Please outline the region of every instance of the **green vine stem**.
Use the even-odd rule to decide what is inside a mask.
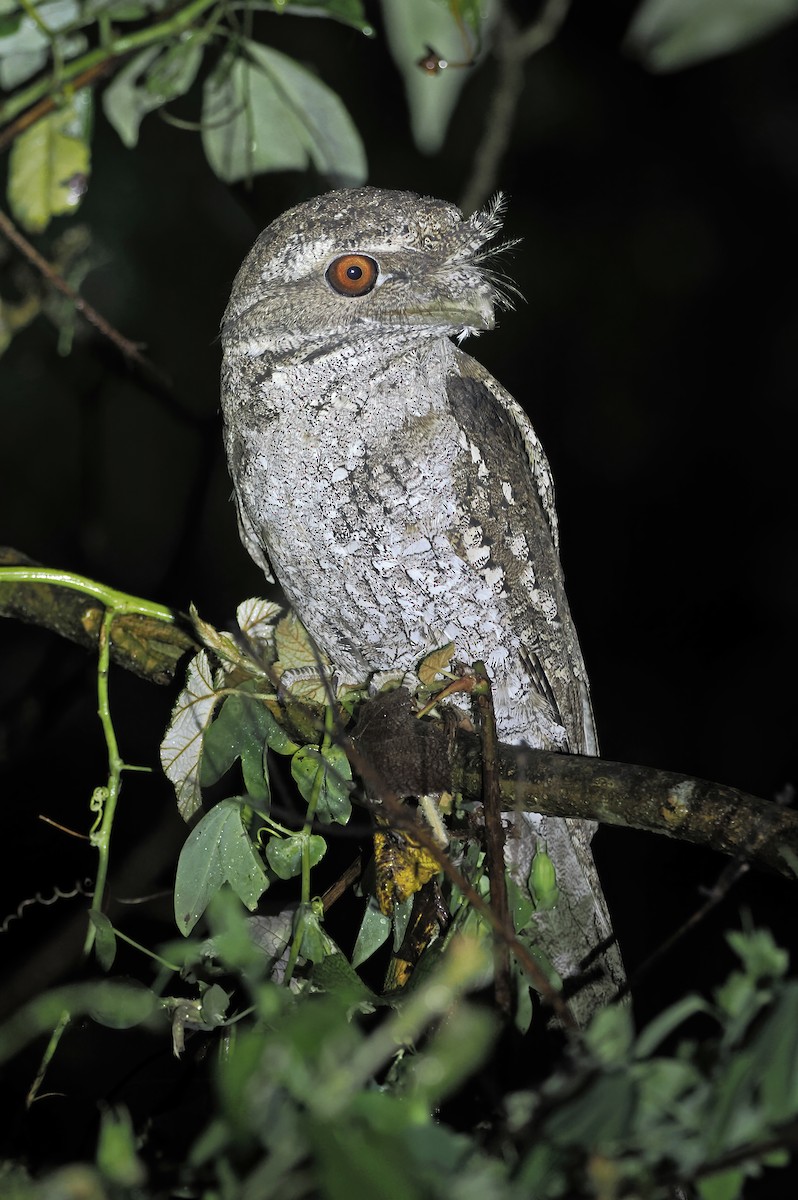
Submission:
[[[104,736],[108,758],[108,777],[105,785],[95,788],[89,805],[96,817],[89,835],[98,855],[97,872],[90,912],[101,913],[108,874],[112,829],[121,787],[122,772],[126,770],[148,770],[126,764],[120,754],[110,709],[109,674],[112,626],[115,619],[121,615],[134,614],[169,623],[176,621],[176,615],[172,610],[116,590],[76,574],[46,568],[25,566],[0,568],[0,583],[28,583],[59,586],[75,590],[102,603],[105,608],[99,633],[97,686],[98,712]],[[53,1056],[70,1019],[70,1013],[64,1010],[53,1030],[27,1098],[28,1105],[34,1101]],[[85,957],[91,952],[96,936],[95,924],[89,919],[83,950]]]
[[[10,97],[0,108],[0,125],[13,120],[17,115],[51,93],[58,91],[88,69],[161,41],[176,37],[187,31],[204,12],[217,6],[220,0],[192,0],[185,7],[175,12],[168,18],[150,26],[112,40],[62,65],[60,72],[39,78]]]
[[[99,638],[98,673],[97,679],[98,711],[105,739],[109,766],[108,782],[104,787],[95,789],[92,799],[92,808],[98,814],[90,834],[91,844],[96,848],[98,855],[97,873],[90,911],[102,912],[110,855],[110,841],[115,813],[121,787],[121,775],[126,766],[119,753],[117,740],[110,712],[109,693],[110,639],[111,626],[116,615],[113,608],[108,607],[104,615]],[[88,956],[93,946],[97,930],[90,920],[84,944],[84,954]]]
[[[112,624],[119,615],[134,614],[169,623],[176,620],[173,610],[119,591],[82,576],[68,572],[37,567],[0,567],[0,583],[37,583],[70,588],[101,602],[105,607],[98,642],[98,674],[97,678],[98,712],[105,740],[108,757],[108,778],[106,784],[94,789],[90,806],[96,817],[90,833],[91,842],[98,852],[97,874],[90,911],[101,911],[109,866],[111,833],[124,770],[147,770],[127,765],[120,755],[110,710],[109,691],[109,674]],[[95,938],[95,927],[90,921],[83,950],[86,955],[91,951]]]
[[[0,567],[0,583],[37,583],[63,587],[83,593],[99,601],[117,615],[134,614],[173,624],[177,619],[176,611],[117,590],[75,573],[42,567],[23,566],[18,567]]]

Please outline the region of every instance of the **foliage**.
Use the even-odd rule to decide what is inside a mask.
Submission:
[[[625,1007],[602,1010],[540,1083],[496,1098],[469,1122],[447,1116],[467,1081],[491,1070],[499,1027],[480,991],[490,978],[483,919],[456,888],[448,889],[452,931],[434,939],[405,992],[380,994],[364,982],[362,969],[390,939],[396,952],[407,929],[415,886],[437,872],[408,838],[392,906],[364,883],[360,921],[347,956],[327,930],[325,903],[314,893],[315,870],[330,852],[331,832],[348,827],[359,786],[336,736],[361,698],[356,692],[331,695],[319,676],[324,666],[296,621],[266,601],[240,605],[235,638],[196,623],[206,647],[192,660],[162,747],[162,762],[189,830],[177,867],[173,910],[181,939],[142,953],[141,980],[91,978],[36,997],[0,1030],[0,1058],[10,1060],[32,1040],[50,1037],[42,1065],[49,1068],[64,1030],[81,1019],[119,1031],[142,1030],[187,1057],[213,1056],[214,1108],[172,1176],[123,1107],[103,1110],[93,1162],[77,1162],[32,1180],[19,1162],[0,1165],[1,1195],[40,1200],[61,1196],[255,1198],[277,1196],[472,1197],[665,1197],[674,1182],[692,1182],[702,1200],[733,1200],[764,1167],[783,1165],[798,1122],[798,984],[787,977],[786,956],[762,929],[729,935],[740,964],[709,999],[690,993],[637,1032]],[[90,180],[93,127],[104,118],[132,150],[149,115],[191,114],[212,171],[230,184],[266,171],[313,168],[335,183],[367,178],[365,150],[350,116],[316,64],[299,63],[269,44],[270,23],[285,16],[333,19],[366,36],[374,34],[361,0],[46,0],[0,0],[0,122],[9,137],[8,203],[17,221],[32,234],[77,211]],[[469,73],[489,57],[503,7],[495,0],[381,0],[384,35],[406,87],[415,142],[429,154],[441,146]],[[675,70],[746,45],[797,15],[797,0],[641,0],[630,24],[625,48],[651,70]],[[91,797],[91,841],[99,862],[85,945],[105,974],[112,970],[124,935],[102,912],[111,830],[126,765],[118,753],[108,697],[108,653],[115,618],[128,611],[166,622],[174,615],[86,582],[61,580],[103,603],[97,697],[110,769]],[[533,861],[528,893],[509,883],[514,935],[533,950],[534,912],[556,905],[559,885],[545,852]],[[26,283],[23,302],[0,309],[0,349],[45,304]],[[275,820],[272,799],[275,755],[288,761],[296,792],[293,819]],[[470,844],[461,864],[483,899],[489,896],[480,847]],[[516,968],[519,1030],[533,1025],[534,989]],[[445,647],[418,674],[431,689],[449,661]],[[61,273],[84,273],[82,252],[52,254]],[[538,16],[557,25],[569,4],[548,2]],[[274,897],[274,911],[251,915]]]
[[[193,1196],[319,1195],[333,1199],[354,1187],[377,1198],[469,1197],[486,1192],[500,1200],[636,1195],[665,1198],[673,1181],[694,1181],[702,1200],[739,1197],[746,1179],[787,1161],[781,1140],[798,1116],[798,983],[784,978],[786,957],[762,930],[730,937],[741,964],[709,1002],[690,994],[636,1035],[627,1008],[603,1009],[542,1086],[508,1094],[495,1117],[492,1148],[434,1116],[443,1101],[484,1064],[498,1031],[492,1014],[466,997],[484,974],[484,944],[472,939],[456,939],[433,971],[394,1011],[375,1024],[374,998],[336,954],[312,986],[291,990],[268,979],[269,959],[258,946],[232,897],[221,894],[211,908],[211,941],[182,943],[184,981],[198,989],[195,1002],[107,983],[84,984],[40,998],[0,1031],[0,1056],[6,1057],[50,1022],[64,1006],[120,1029],[145,1020],[166,1032],[171,1021],[176,1048],[181,1051],[187,1031],[206,1031],[219,1043],[215,1069],[216,1112],[199,1132],[172,1188]],[[40,1200],[61,1195],[67,1179],[80,1177],[92,1183],[88,1195],[163,1196],[164,1183],[132,1131],[127,1113],[118,1109],[103,1116],[94,1165],[71,1165],[34,1184],[18,1173],[3,1194]],[[698,1013],[718,1031],[698,1044],[681,1034],[672,1053],[661,1050]],[[235,981],[230,992],[209,980],[215,972]]]
[[[8,95],[0,107],[0,132],[5,126],[13,142],[7,187],[8,203],[17,221],[29,232],[42,232],[53,217],[76,212],[89,184],[95,93],[101,92],[102,111],[127,147],[136,147],[142,120],[156,110],[172,121],[171,106],[188,96],[210,167],[225,182],[235,182],[263,172],[313,167],[337,184],[364,182],[368,171],[361,139],[341,100],[313,71],[251,36],[257,15],[322,17],[345,23],[367,36],[375,35],[361,0],[191,0],[171,6],[159,0],[0,0],[0,86]],[[469,71],[487,56],[500,13],[500,0],[381,0],[387,44],[404,79],[415,141],[428,154],[439,150]],[[631,22],[627,48],[655,70],[673,70],[734,49],[770,32],[798,13],[797,0],[643,0]],[[566,0],[549,0],[538,19],[555,27],[569,9]],[[256,26],[268,37],[268,22]]]
[[[505,1200],[625,1196],[667,1197],[673,1182],[694,1182],[701,1200],[733,1200],[764,1166],[782,1166],[798,1113],[798,982],[786,978],[788,959],[763,929],[728,935],[739,964],[710,1000],[689,993],[636,1034],[628,1007],[602,1008],[582,1035],[570,1036],[565,1055],[539,1084],[506,1094],[492,1117],[488,1142],[436,1115],[469,1077],[487,1068],[499,1025],[488,1007],[467,997],[491,977],[485,926],[461,895],[450,891],[451,928],[433,940],[404,990],[379,996],[357,972],[393,931],[396,950],[407,926],[409,904],[388,911],[370,899],[350,958],[324,930],[325,905],[312,897],[311,873],[325,854],[324,824],[348,821],[353,777],[333,736],[333,707],[299,705],[317,740],[307,744],[288,716],[282,684],[313,651],[299,624],[265,601],[251,600],[239,606],[240,635],[221,634],[197,619],[208,647],[193,661],[164,741],[164,760],[180,798],[190,777],[200,806],[207,803],[203,790],[225,784],[237,771],[244,792],[215,801],[195,822],[181,854],[175,886],[175,919],[184,939],[145,952],[158,969],[152,982],[88,981],[38,996],[0,1029],[0,1062],[54,1028],[43,1071],[69,1022],[83,1015],[118,1032],[145,1026],[182,1056],[201,1034],[215,1045],[214,1110],[195,1136],[175,1175],[166,1177],[123,1107],[103,1112],[93,1163],[74,1163],[34,1182],[15,1164],[7,1165],[3,1195],[49,1200],[78,1188],[82,1194],[133,1198],[174,1194],[201,1197],[342,1196],[354,1190],[388,1200],[485,1195]],[[270,817],[269,755],[288,755],[305,814],[295,830]],[[557,883],[547,854],[533,863],[529,894],[511,884],[510,897],[515,929],[525,931],[535,908],[557,903]],[[91,913],[97,963],[110,972],[120,934],[96,906]],[[267,887],[299,879],[300,892],[270,915],[248,916]],[[461,866],[487,896],[479,845],[468,848]],[[426,693],[447,670],[441,651],[425,663]],[[345,692],[335,708],[344,719],[358,698]],[[684,1032],[699,1018],[709,1030],[699,1041]],[[121,611],[143,611],[146,602],[117,599]],[[532,1015],[528,996],[518,1009],[525,1029]],[[202,916],[210,936],[190,937]],[[198,679],[204,679],[198,720]]]

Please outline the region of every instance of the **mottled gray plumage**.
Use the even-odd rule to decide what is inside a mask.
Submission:
[[[453,641],[460,663],[484,660],[491,676],[500,738],[541,748],[592,754],[597,750],[587,680],[563,585],[550,470],[525,412],[485,369],[450,340],[491,328],[503,292],[483,262],[502,223],[498,204],[464,221],[455,206],[409,193],[364,188],[321,195],[283,214],[260,235],[236,279],[223,324],[222,402],[227,450],[243,543],[269,578],[276,577],[302,621],[342,678],[356,683],[383,672],[411,672],[428,652]],[[535,846],[541,837],[555,863],[561,898],[555,909],[537,918],[542,944],[564,978],[578,974],[579,963],[612,933],[589,847],[592,825],[531,815],[507,847],[516,875],[525,879]],[[607,977],[581,992],[574,1005],[582,1018],[613,990],[623,971],[614,947],[599,959]],[[363,294],[342,294],[340,288],[367,286]]]

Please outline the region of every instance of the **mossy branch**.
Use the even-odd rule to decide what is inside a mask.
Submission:
[[[121,595],[88,580],[81,580],[81,591],[66,584],[67,574],[48,571],[46,580],[39,564],[11,548],[0,547],[0,616],[12,618],[49,629],[63,637],[97,652],[105,604],[102,598]],[[161,685],[170,683],[174,677],[178,664],[187,651],[199,649],[187,617],[166,608],[140,601],[137,610],[118,613],[114,621],[110,652],[112,661],[144,678]],[[29,571],[34,571],[37,577],[35,582]]]

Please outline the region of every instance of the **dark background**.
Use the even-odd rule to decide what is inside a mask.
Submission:
[[[568,592],[589,669],[604,756],[717,780],[771,799],[796,776],[794,671],[796,659],[794,428],[798,303],[794,225],[798,198],[798,29],[794,26],[729,57],[669,75],[652,75],[619,48],[632,5],[577,2],[558,39],[526,65],[526,85],[498,185],[511,196],[505,233],[522,239],[508,265],[526,300],[490,334],[467,346],[527,408],[555,472]],[[105,260],[85,281],[85,296],[174,381],[171,398],[147,388],[95,332],[83,325],[69,358],[58,357],[54,329],[43,317],[16,339],[0,364],[0,540],[40,560],[185,610],[192,600],[214,625],[230,625],[239,600],[265,591],[262,578],[239,544],[221,444],[218,410],[219,322],[234,274],[258,231],[284,208],[329,185],[313,173],[271,175],[231,189],[212,178],[197,137],[148,117],[136,152],[126,151],[101,117],[96,130],[93,180],[81,212]],[[94,872],[86,846],[39,822],[39,812],[83,831],[90,789],[104,780],[106,758],[95,714],[94,659],[48,634],[4,622],[0,627],[0,761],[3,767],[2,915],[24,898]],[[343,97],[365,139],[372,183],[457,199],[466,184],[496,73],[490,61],[469,79],[440,156],[425,158],[411,144],[401,82],[384,45],[328,21],[263,17],[259,36],[308,63]],[[169,787],[157,774],[157,746],[176,694],[114,672],[111,698],[122,754],[156,774],[126,776],[111,876],[117,896],[168,886],[183,832]],[[632,968],[695,908],[724,863],[718,856],[648,835],[603,829],[595,845],[622,946]],[[733,892],[719,913],[664,961],[638,989],[642,1018],[691,987],[707,988],[720,979],[732,962],[721,935],[746,909],[784,941],[794,940],[795,889],[781,881],[753,874]],[[8,963],[7,1002],[59,975],[74,953],[76,930],[67,901],[53,909],[32,908],[2,936]]]

